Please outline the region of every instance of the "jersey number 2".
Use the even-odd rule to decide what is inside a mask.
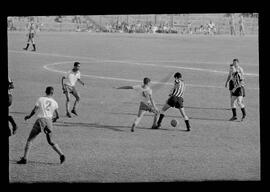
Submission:
[[[45,103],[45,107],[46,111],[50,111],[50,107],[52,103],[50,102],[52,101],[46,101]]]

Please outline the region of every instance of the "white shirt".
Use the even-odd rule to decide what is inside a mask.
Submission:
[[[67,76],[67,80],[66,84],[70,86],[75,86],[76,83],[79,78],[80,80],[80,71],[74,72],[72,71],[73,70],[69,71]]]
[[[54,111],[57,109],[58,109],[58,104],[53,98],[47,97],[39,97],[35,105],[36,106],[38,107],[38,111],[37,116],[40,118],[50,118],[50,120],[53,116]]]
[[[138,92],[139,96],[139,100],[145,103],[150,103],[150,97],[152,94],[152,89],[151,91],[150,87],[146,86],[143,88],[143,85],[135,85],[137,86],[133,86],[133,89]]]

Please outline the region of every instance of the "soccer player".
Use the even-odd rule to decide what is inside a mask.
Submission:
[[[240,36],[243,35],[244,36],[245,35],[244,26],[244,22],[243,15],[240,14],[239,17],[239,26]]]
[[[244,75],[243,68],[239,66],[239,60],[237,59],[233,59],[233,63],[231,64],[230,65],[230,70],[227,79],[225,83],[225,87],[227,87],[229,81],[229,86],[231,102],[231,107],[233,115],[231,119],[229,120],[232,121],[237,120],[236,105],[235,103],[238,102],[237,103],[241,109],[242,113],[242,117],[241,121],[243,121],[245,119],[246,115],[245,105],[243,103],[243,97],[245,97],[244,79]]]
[[[35,24],[33,20],[32,19],[28,25],[27,41],[27,44],[25,48],[22,49],[27,50],[30,44],[30,41],[33,47],[32,51],[36,51],[36,47],[34,38],[36,33],[36,29]]]
[[[138,114],[133,123],[131,128],[131,132],[134,132],[135,127],[137,126],[147,111],[154,113],[154,118],[152,127],[156,126],[156,122],[158,113],[159,113],[154,101],[152,97],[152,90],[150,87],[150,82],[151,80],[147,77],[146,76],[143,80],[143,84],[142,85],[128,86],[124,86],[116,88],[117,89],[133,89],[138,92],[138,93],[140,97],[140,104]]]
[[[9,116],[9,111],[8,113],[8,122],[10,122],[12,126],[12,133],[10,128],[8,125],[8,134],[10,137],[13,133],[13,136],[16,132],[18,128],[17,125],[14,120],[12,116],[10,114]],[[8,79],[8,107],[10,107],[12,103],[12,95],[11,90],[14,89],[14,85],[11,79],[9,77]],[[9,110],[9,108],[7,109]]]
[[[26,143],[23,157],[16,163],[21,164],[26,164],[27,162],[28,156],[33,142],[36,137],[42,130],[46,135],[46,137],[49,144],[59,155],[60,157],[60,161],[61,165],[65,160],[65,157],[60,148],[57,144],[52,141],[52,135],[53,137],[52,131],[53,127],[52,123],[56,121],[59,117],[58,110],[58,104],[53,98],[54,88],[49,86],[45,89],[46,96],[39,97],[33,109],[29,115],[25,116],[24,120],[30,119],[33,115],[37,113],[37,120],[36,120],[30,133]]]
[[[70,110],[69,109],[70,93],[74,96],[76,100],[75,101],[72,109],[71,112],[72,113],[76,115],[78,115],[76,109],[77,106],[80,100],[80,96],[75,87],[75,85],[77,81],[82,85],[84,86],[84,82],[80,80],[80,70],[79,72],[80,67],[80,63],[78,62],[74,62],[74,65],[72,70],[68,72],[67,77],[62,77],[62,84],[63,92],[66,96],[66,113],[67,117],[71,118]],[[67,82],[64,83],[64,79],[67,79]]]
[[[231,35],[236,35],[235,28],[235,26],[233,14],[231,14],[229,22]]]
[[[183,104],[183,96],[185,88],[185,84],[182,78],[182,74],[180,72],[176,72],[174,75],[175,80],[174,81],[174,85],[169,95],[169,99],[168,99],[160,112],[160,115],[157,123],[157,127],[153,127],[157,129],[161,127],[161,123],[165,115],[164,114],[169,108],[173,107],[179,109],[180,113],[184,119],[186,125],[187,131],[190,131],[191,125],[190,127],[189,119],[185,112]]]

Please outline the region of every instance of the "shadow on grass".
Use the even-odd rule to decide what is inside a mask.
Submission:
[[[58,121],[53,125],[55,126],[72,127],[79,127],[96,128],[103,128],[110,129],[114,131],[125,131],[119,128],[130,128],[127,126],[122,126],[116,125],[118,126],[108,125],[104,125],[96,123],[90,123],[74,122],[70,122]]]
[[[54,125],[54,126],[69,127],[79,127],[96,128],[102,128],[109,129],[114,131],[125,132],[130,132],[131,128],[131,126],[124,126],[114,125],[116,126],[109,125],[105,125],[94,123],[89,123],[73,122],[69,122],[57,121]],[[157,131],[161,130],[162,131],[181,131],[186,132],[186,130],[177,129],[169,128],[165,128],[153,129],[149,127],[143,127],[139,126],[135,128],[135,130],[138,129],[148,130]]]
[[[61,165],[60,162],[56,162],[52,163],[50,162],[46,162],[34,161],[28,160],[26,166],[27,164],[32,165],[51,165],[49,166],[54,165],[56,166]],[[10,160],[8,161],[12,164],[17,164],[17,161],[20,159],[16,160]],[[22,166],[26,164],[19,164],[17,165],[22,165]]]
[[[217,118],[201,117],[189,117],[189,119],[203,120],[218,121],[228,121],[228,119],[222,118]],[[126,112],[112,112],[109,114],[120,115],[126,115],[135,116],[138,114]],[[167,117],[171,118],[175,118],[179,119],[177,118],[184,119],[179,115],[165,115],[165,119]],[[153,114],[146,114],[143,116],[153,116]]]

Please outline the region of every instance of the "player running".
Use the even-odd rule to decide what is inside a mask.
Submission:
[[[152,97],[152,90],[150,87],[150,81],[152,81],[148,78],[146,76],[143,80],[143,84],[142,85],[128,86],[124,86],[116,88],[117,89],[133,89],[138,92],[138,93],[140,97],[140,102],[138,114],[133,123],[131,128],[131,132],[134,132],[135,127],[139,124],[144,115],[147,111],[154,113],[154,118],[152,127],[156,126],[156,122],[158,113],[159,113],[154,101]]]
[[[36,34],[36,29],[34,21],[32,19],[28,25],[27,41],[27,44],[25,48],[22,49],[27,50],[30,44],[30,41],[33,47],[32,51],[36,51],[36,47],[34,38]]]
[[[230,70],[227,79],[225,83],[225,86],[226,88],[229,81],[229,86],[231,102],[231,107],[233,115],[231,119],[229,120],[232,121],[237,120],[236,105],[235,103],[238,102],[237,103],[241,109],[242,113],[242,117],[241,121],[243,121],[245,119],[246,115],[245,105],[243,103],[243,97],[245,97],[244,79],[244,75],[243,68],[238,65],[239,61],[238,59],[234,59],[233,62],[234,63],[230,65]]]
[[[72,109],[71,112],[72,113],[76,115],[78,115],[76,109],[77,106],[80,100],[80,96],[75,87],[75,85],[77,81],[82,85],[84,86],[84,82],[80,80],[80,70],[79,72],[80,67],[80,63],[78,62],[74,62],[74,66],[72,70],[68,72],[67,77],[62,77],[62,86],[63,92],[66,96],[66,113],[67,117],[71,118],[70,109],[69,105],[70,97],[69,93],[70,93],[74,96],[76,100],[75,101]],[[67,82],[64,82],[64,79],[67,79]]]
[[[12,116],[10,114],[9,116],[9,111],[8,113],[8,122],[10,122],[12,126],[12,133],[10,128],[8,125],[8,134],[10,137],[13,133],[13,136],[16,132],[18,128]],[[14,89],[14,85],[11,79],[9,77],[8,79],[8,107],[10,107],[12,103],[12,95],[11,90]],[[9,108],[7,109],[9,110]]]
[[[33,115],[37,113],[37,120],[36,120],[30,133],[25,146],[24,155],[17,163],[20,164],[26,164],[32,144],[34,140],[42,130],[46,135],[46,137],[49,144],[59,155],[60,157],[60,161],[61,165],[65,160],[65,157],[60,148],[57,144],[52,141],[52,131],[53,127],[52,123],[56,121],[59,117],[58,110],[58,104],[53,98],[54,88],[52,87],[47,87],[45,91],[46,95],[47,96],[39,97],[38,99],[35,105],[35,106],[29,115],[25,116],[24,120],[30,119]]]
[[[191,126],[190,125],[188,116],[185,113],[184,107],[183,104],[183,96],[185,88],[185,86],[181,73],[177,72],[174,75],[175,80],[174,81],[174,86],[169,95],[169,99],[168,99],[160,112],[160,114],[159,118],[157,122],[157,126],[152,128],[158,129],[161,127],[161,123],[165,115],[164,114],[169,108],[173,107],[179,109],[180,112],[185,121],[187,131],[190,131]]]

